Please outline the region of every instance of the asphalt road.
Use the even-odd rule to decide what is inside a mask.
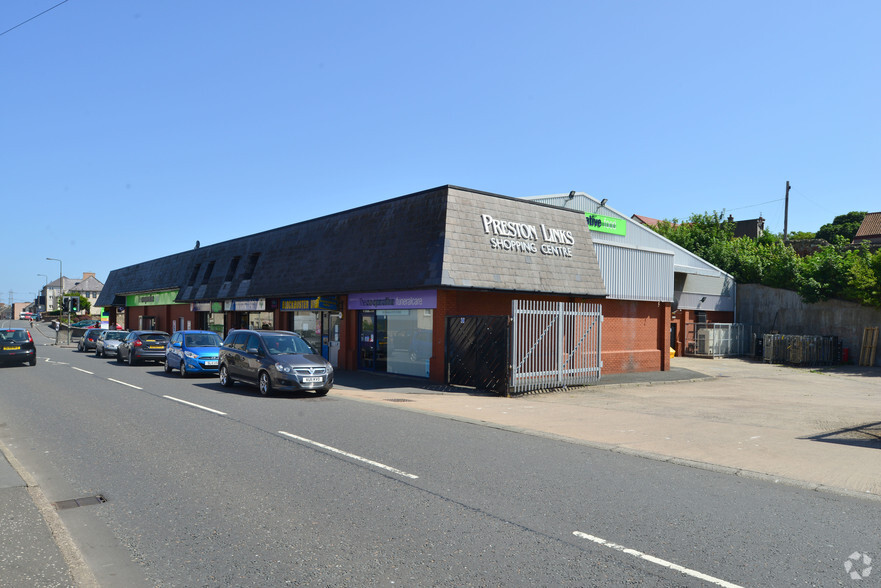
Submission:
[[[852,584],[844,565],[850,555],[878,546],[881,512],[877,502],[824,494],[609,452],[581,445],[344,399],[293,394],[263,399],[251,388],[223,389],[214,378],[185,379],[164,374],[161,365],[126,366],[69,349],[40,345],[37,367],[0,367],[0,440],[36,479],[49,502],[100,496],[107,502],[57,511],[100,585],[205,586],[620,586],[823,586]],[[860,586],[881,585],[881,572],[859,581]]]

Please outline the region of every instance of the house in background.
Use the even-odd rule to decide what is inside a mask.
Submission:
[[[875,212],[866,214],[852,242],[854,244],[858,244],[867,241],[871,244],[877,245],[881,245],[881,212]]]
[[[81,279],[73,279],[64,277],[51,281],[43,288],[41,295],[45,302],[47,311],[56,311],[60,306],[62,295],[72,293],[80,294],[86,298],[92,306],[91,313],[99,313],[100,309],[95,306],[104,284],[96,278],[94,272],[84,272]]]

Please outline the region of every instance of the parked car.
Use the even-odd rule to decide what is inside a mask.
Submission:
[[[83,334],[79,342],[77,347],[80,352],[91,350],[96,348],[96,344],[98,339],[101,334],[107,331],[107,329],[97,328],[88,328]]]
[[[24,312],[20,312],[19,319],[22,320],[29,320],[33,318],[33,313],[32,313],[28,311],[22,311]]]
[[[164,362],[166,348],[169,338],[168,333],[160,331],[130,331],[119,345],[117,349],[116,361],[121,363],[127,361],[130,366],[143,361],[149,361]]]
[[[221,385],[229,388],[237,381],[257,386],[261,395],[269,395],[274,391],[292,391],[309,390],[320,396],[327,394],[333,384],[333,367],[302,338],[296,333],[286,331],[236,330],[229,333],[220,350],[219,359],[219,373]]]
[[[105,330],[99,337],[96,342],[95,351],[95,355],[99,357],[116,356],[118,347],[126,337],[129,331],[115,331]]]
[[[6,328],[0,330],[0,362],[7,363],[27,363],[32,366],[36,366],[36,352],[33,338],[28,330],[21,328]]]
[[[70,328],[100,328],[100,321],[93,319],[84,319],[70,325]]]
[[[165,372],[170,373],[175,369],[179,369],[182,377],[186,377],[191,374],[204,373],[217,374],[218,370],[219,347],[224,343],[218,334],[212,331],[196,330],[186,330],[174,333],[166,349],[165,366]]]

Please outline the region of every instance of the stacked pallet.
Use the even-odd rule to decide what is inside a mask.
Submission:
[[[879,335],[879,327],[866,327],[864,332],[859,363],[860,366],[873,366],[875,362],[877,346]]]

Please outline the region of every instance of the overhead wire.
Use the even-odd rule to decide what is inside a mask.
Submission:
[[[63,0],[57,4],[22,22],[0,33],[0,36],[2,36],[45,14],[50,11],[65,3],[70,0]]]

